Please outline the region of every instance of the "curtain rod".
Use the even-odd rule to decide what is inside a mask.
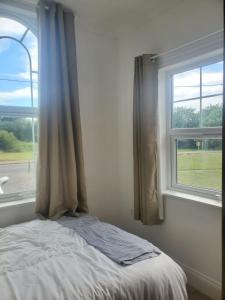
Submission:
[[[205,39],[216,34],[220,33],[224,31],[223,29],[216,31],[207,35],[201,37],[190,42],[188,42],[177,47],[167,51],[160,53],[156,55],[153,55],[151,58],[151,60],[153,60],[157,58],[168,54],[177,50],[181,49],[185,47],[193,44],[197,42]]]

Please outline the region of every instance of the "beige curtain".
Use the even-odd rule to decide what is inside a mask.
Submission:
[[[39,153],[37,169],[37,189],[36,212],[50,218],[56,219],[64,213],[78,211],[87,212],[87,204],[84,171],[83,160],[81,131],[78,92],[77,74],[74,17],[72,13],[66,10],[59,4],[52,2],[40,1],[38,7],[39,39],[39,107],[40,111],[39,118]]]
[[[159,187],[159,162],[157,145],[158,127],[158,101],[157,97],[158,85],[158,65],[157,60],[152,61],[151,55],[144,55],[135,58],[134,90],[133,107],[133,139],[134,161],[134,216],[136,220],[141,220],[143,224],[149,225],[161,223],[162,217],[160,210],[162,198],[161,197]]]

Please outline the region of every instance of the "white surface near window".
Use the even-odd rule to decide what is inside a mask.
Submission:
[[[169,102],[168,135],[170,148],[168,152],[170,156],[168,160],[170,165],[169,185],[171,189],[183,192],[214,199],[221,199],[222,170],[222,114],[223,92],[223,61],[216,59],[197,64],[181,69],[175,69],[168,77],[169,93],[168,91]]]
[[[37,130],[38,122],[37,118],[38,96],[38,78],[37,74],[38,70],[37,39],[30,29],[17,21],[4,17],[0,17],[0,201],[11,200],[28,197],[34,194],[35,186],[35,175],[37,147]]]

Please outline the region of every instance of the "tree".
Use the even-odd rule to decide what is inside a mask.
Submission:
[[[1,151],[14,152],[14,151],[16,152],[20,151],[19,146],[18,140],[17,139],[14,135],[13,133],[8,132],[4,130],[0,130],[0,149]]]
[[[200,123],[200,113],[191,108],[179,107],[178,107],[174,109],[173,114],[173,127],[176,128],[194,128],[199,127]],[[203,127],[212,127],[221,126],[222,124],[222,105],[218,104],[214,104],[216,105],[210,105],[203,109],[202,112],[202,122]]]
[[[195,111],[193,108],[178,107],[174,109],[173,114],[173,127],[176,128],[194,128],[199,127],[200,121],[200,113]]]
[[[173,128],[198,128],[200,125],[200,113],[191,108],[178,107],[173,110]],[[222,105],[218,104],[210,105],[202,110],[202,127],[214,127],[222,125]],[[211,150],[221,150],[221,139],[208,139],[207,142],[202,142],[202,147]],[[178,142],[178,147],[181,149],[197,149],[196,142],[194,139],[179,139]]]
[[[16,138],[21,141],[30,142],[32,141],[32,120],[29,118],[12,118],[4,117],[0,119],[0,129],[3,130],[13,133]],[[35,119],[34,124],[35,133],[37,132],[37,122]],[[35,135],[35,141],[37,141],[37,136]]]
[[[203,126],[207,127],[211,127],[222,126],[222,105],[218,104],[214,105],[207,106],[204,110],[203,108],[202,114]]]

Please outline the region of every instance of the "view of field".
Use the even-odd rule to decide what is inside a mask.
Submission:
[[[6,152],[0,151],[0,163],[5,162],[11,162],[15,161],[18,162],[25,161],[29,161],[33,160],[33,153],[32,151],[20,152]]]
[[[222,152],[218,150],[216,151],[203,151],[201,150],[197,151],[185,150],[181,150],[183,151],[178,151],[177,156],[177,181],[178,183],[192,186],[206,188],[221,191],[222,169]]]

